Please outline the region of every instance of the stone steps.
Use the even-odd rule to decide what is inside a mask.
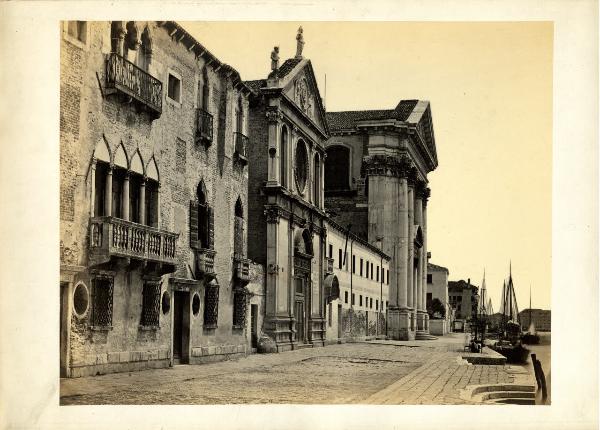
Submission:
[[[415,335],[415,340],[435,340],[438,338],[434,336],[433,336],[428,333],[424,331],[417,331]]]
[[[304,349],[309,348],[313,348],[313,344],[309,343],[305,344],[296,344],[294,348],[296,350]]]
[[[471,386],[461,392],[461,397],[466,400],[477,403],[500,404],[519,404],[528,405],[535,404],[536,389],[534,385],[526,384],[505,384],[492,384]]]
[[[500,398],[495,400],[493,403],[496,404],[505,404],[526,405],[535,405],[535,398]]]

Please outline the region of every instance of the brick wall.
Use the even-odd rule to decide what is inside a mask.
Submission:
[[[250,144],[252,149],[249,153],[249,175],[248,186],[249,190],[248,213],[248,255],[255,261],[266,265],[266,219],[264,215],[264,207],[266,200],[262,192],[262,188],[268,177],[268,126],[266,118],[264,104],[251,107],[249,116],[250,138]]]

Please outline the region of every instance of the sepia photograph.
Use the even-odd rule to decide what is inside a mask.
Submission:
[[[254,403],[349,404],[549,404],[551,389],[551,287],[552,23],[194,22],[156,21],[66,21],[61,24],[60,117],[60,323],[60,404],[250,404]],[[397,50],[398,40],[411,42]]]
[[[3,155],[0,159],[2,262],[0,312],[0,429],[310,429],[489,428],[598,429],[599,270],[598,265],[598,3],[594,0],[507,0],[503,4],[468,0],[306,2],[212,0],[167,2],[43,1],[0,3],[4,25],[0,48],[5,53],[0,82]]]

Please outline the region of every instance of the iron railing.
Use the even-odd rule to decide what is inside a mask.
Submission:
[[[201,108],[197,108],[196,125],[196,141],[203,141],[209,144],[213,141],[213,115]]]
[[[115,89],[131,97],[146,106],[158,116],[160,116],[162,109],[162,82],[145,71],[116,53],[111,53],[107,55],[106,68],[106,87],[108,90]]]

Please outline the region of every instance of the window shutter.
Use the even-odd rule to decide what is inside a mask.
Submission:
[[[190,201],[189,229],[190,235],[190,247],[195,249],[199,247],[198,232],[198,203],[194,201]]]
[[[208,207],[207,209],[208,215],[208,246],[209,244],[208,249],[214,249],[214,211],[212,207]]]

